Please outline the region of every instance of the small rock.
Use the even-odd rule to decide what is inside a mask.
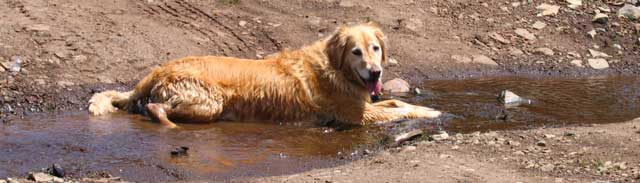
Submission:
[[[536,142],[536,144],[537,146],[546,147],[547,145],[545,141],[544,140],[540,140]]]
[[[239,21],[239,26],[244,27],[246,25],[247,25],[248,22],[243,20]]]
[[[543,137],[546,138],[550,139],[551,138],[555,138],[556,136],[552,134],[544,134]]]
[[[596,37],[597,33],[595,29],[593,30],[592,30],[586,33],[592,38],[592,39],[595,38],[595,35]]]
[[[536,40],[536,36],[528,31],[528,30],[520,28],[519,28],[515,30],[515,33],[520,36],[528,40],[533,41],[531,40]]]
[[[568,55],[575,58],[581,58],[581,55],[579,53],[573,52],[567,52],[567,56]]]
[[[537,48],[536,50],[535,48],[535,53],[543,54],[548,56],[552,56],[554,55],[554,51],[548,48]]]
[[[393,137],[394,141],[394,145],[399,145],[403,142],[411,139],[422,134],[423,132],[423,131],[419,129],[415,129],[408,132],[406,132],[394,135]]]
[[[40,24],[34,24],[32,25],[27,26],[26,25],[25,30],[29,31],[40,32],[45,32],[50,31],[50,27],[46,25]]]
[[[423,94],[422,93],[421,89],[419,88],[414,88],[414,94],[419,95]]]
[[[582,5],[582,0],[566,0],[567,4],[568,2],[568,7],[572,9],[575,9]]]
[[[437,134],[431,135],[431,138],[436,141],[440,141],[448,139],[449,137],[448,133],[445,131],[440,131],[439,134]]]
[[[498,64],[492,59],[484,55],[473,55],[473,62],[475,63],[487,65],[498,66]]]
[[[608,15],[607,15],[603,13],[596,13],[593,19],[592,20],[593,22],[602,24],[606,24],[608,21],[608,17],[609,19]]]
[[[590,66],[595,69],[599,69],[597,70],[609,68],[609,66],[608,62],[604,59],[598,58],[600,59],[589,59],[587,60],[589,65]]]
[[[58,164],[53,164],[52,166],[47,169],[47,170],[49,174],[57,177],[62,178],[65,176],[65,172],[63,168]]]
[[[516,151],[512,154],[517,155],[524,155],[526,154],[522,151]]]
[[[61,80],[63,81],[58,81],[57,84],[59,86],[64,87],[76,85],[72,82],[68,81]]]
[[[355,3],[351,0],[342,0],[341,2],[340,0],[339,6],[342,7],[348,8],[356,6],[355,5]]]
[[[590,53],[592,57],[604,57],[602,58],[612,57],[607,54],[596,50],[590,49],[589,48],[589,53]]]
[[[555,166],[552,164],[547,164],[545,165],[540,167],[540,170],[544,172],[549,172],[554,170]]]
[[[22,69],[22,65],[23,61],[20,56],[15,56],[10,59],[12,60],[8,62],[4,62],[0,63],[0,66],[9,71],[15,73],[20,72]]]
[[[546,3],[542,3],[542,4],[536,7],[536,9],[540,10],[542,12],[538,15],[541,16],[551,16],[555,15],[559,12],[560,6],[548,4]]]
[[[584,61],[580,60],[577,59],[575,60],[570,61],[571,64],[578,67],[584,67],[583,62]]]
[[[623,47],[621,45],[617,44],[613,44],[612,46],[617,49],[619,50],[623,50]]]
[[[395,78],[384,83],[383,85],[383,89],[385,92],[396,93],[402,93],[409,92],[410,90],[410,88],[409,83],[404,80],[399,78]]]
[[[524,52],[522,50],[512,47],[510,48],[509,49],[509,54],[513,56],[519,56],[524,54]]]
[[[607,6],[601,6],[597,8],[599,9],[599,10],[603,12],[607,12],[607,13],[611,12],[611,9]]]
[[[536,21],[531,27],[535,29],[540,30],[546,27],[548,25],[545,23],[540,21]]]
[[[447,154],[441,154],[440,153],[439,158],[443,159],[452,158],[452,156]]]
[[[37,182],[53,182],[55,177],[51,175],[41,172],[33,173],[35,172],[30,172],[28,177],[28,181],[29,180]]]
[[[572,137],[577,135],[573,132],[566,132],[565,131],[564,136],[568,137]]]
[[[182,146],[180,147],[179,147],[175,149],[170,152],[171,156],[182,156],[187,155],[189,148],[190,147]]]
[[[637,7],[633,5],[627,4],[626,3],[623,7],[618,10],[618,16],[625,17],[632,20],[635,20],[640,18],[640,7]]]
[[[513,105],[526,104],[530,104],[531,102],[530,100],[526,99],[523,98],[508,90],[505,90],[501,92],[498,98],[498,101],[506,105]]]
[[[393,58],[389,58],[387,61],[388,66],[395,66],[399,65],[398,61],[397,60]]]
[[[501,35],[496,32],[491,32],[493,33],[490,33],[489,37],[490,37],[495,40],[503,44],[510,44],[511,42],[503,37]]]
[[[464,63],[471,63],[472,61],[473,60],[469,57],[461,55],[452,55],[451,58],[457,62]]]

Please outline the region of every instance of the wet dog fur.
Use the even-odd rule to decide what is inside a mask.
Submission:
[[[378,122],[382,123],[402,119],[437,117],[442,113],[430,108],[408,104],[398,100],[387,100],[371,104],[370,96],[379,94],[381,89],[380,78],[383,71],[382,64],[386,61],[387,51],[386,39],[380,28],[374,23],[366,23],[357,25],[340,27],[330,36],[294,51],[286,50],[261,60],[254,60],[214,56],[188,57],[170,61],[155,69],[138,83],[134,90],[126,92],[106,91],[96,94],[90,99],[89,112],[94,115],[103,115],[114,111],[119,108],[128,111],[145,111],[153,120],[172,128],[178,126],[172,121],[197,123],[221,120],[297,121],[304,120],[322,121],[333,120],[348,124],[365,125]]]

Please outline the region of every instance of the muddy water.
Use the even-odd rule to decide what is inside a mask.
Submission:
[[[403,97],[408,101],[440,109],[462,117],[445,124],[445,129],[450,131],[459,132],[485,131],[490,130],[531,128],[535,127],[601,123],[623,122],[640,117],[640,77],[596,77],[577,79],[548,78],[508,77],[482,78],[457,81],[428,81],[424,83],[425,92],[419,96]],[[509,90],[524,98],[532,100],[532,104],[515,107],[506,107],[497,101],[497,95],[503,90]]]
[[[137,115],[119,114],[97,118],[83,113],[14,122],[0,126],[0,177],[13,176],[24,176],[27,172],[50,166],[54,163],[60,164],[75,176],[82,177],[105,172],[134,181],[153,182],[158,181],[212,179],[223,180],[234,177],[283,174],[343,163],[335,156],[340,153],[349,154],[356,145],[376,143],[377,137],[363,128],[341,131],[335,131],[329,128],[317,127],[304,123],[270,124],[246,122],[223,122],[206,125],[183,125],[181,130],[168,130],[150,122],[145,118]],[[174,157],[170,155],[170,151],[182,145],[190,148],[187,156]]]
[[[351,153],[356,147],[377,144],[383,138],[379,127],[358,128],[342,131],[338,131],[305,123],[270,124],[247,122],[223,122],[205,125],[184,125],[178,130],[167,130],[139,115],[117,114],[98,118],[82,113],[58,116],[49,116],[22,120],[0,125],[0,177],[13,176],[24,176],[27,172],[50,166],[53,162],[60,164],[73,176],[85,176],[104,172],[123,177],[127,180],[149,182],[179,180],[224,180],[237,177],[273,175],[296,172],[343,163],[336,155]],[[640,116],[640,79],[633,77],[600,77],[575,79],[504,77],[453,81],[426,81],[422,95],[392,96],[413,103],[417,103],[449,112],[460,117],[437,126],[452,132],[465,132],[575,124],[605,123],[626,121]],[[503,89],[508,89],[526,98],[533,100],[532,104],[507,108],[497,102],[496,97]],[[171,157],[170,150],[184,145],[190,148],[187,156]]]

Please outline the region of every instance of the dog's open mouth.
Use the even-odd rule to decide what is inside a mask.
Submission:
[[[369,92],[371,96],[376,96],[380,94],[382,89],[382,85],[380,81],[378,80],[364,80],[365,84],[368,89]]]

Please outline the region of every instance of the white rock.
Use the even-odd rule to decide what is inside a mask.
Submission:
[[[246,25],[247,25],[248,22],[243,20],[239,21],[239,26],[244,27]]]
[[[575,60],[570,61],[571,64],[578,67],[584,67],[583,62],[584,61],[580,60],[577,59]]]
[[[395,66],[399,65],[399,63],[396,59],[392,58],[390,58],[387,60],[387,64],[390,66]]]
[[[385,92],[396,93],[403,93],[408,92],[410,91],[410,87],[408,82],[404,80],[399,78],[395,78],[384,83],[383,85],[383,89]]]
[[[632,20],[635,20],[640,18],[640,8],[630,4],[625,4],[625,6],[624,6],[618,10],[618,16],[620,16],[628,18]]]
[[[532,28],[539,30],[540,30],[546,27],[548,25],[545,23],[540,21],[536,21],[532,26]]]
[[[586,33],[593,39],[594,37],[595,39],[595,37],[597,34],[596,30],[594,29]]]
[[[575,9],[582,5],[582,0],[566,0],[567,4],[568,2],[568,7],[572,9]]]
[[[589,65],[590,66],[595,69],[599,69],[598,70],[609,68],[609,64],[608,64],[607,60],[599,58],[597,59],[589,59],[587,60]]]
[[[528,31],[528,30],[520,28],[519,28],[515,30],[515,33],[520,36],[528,40],[536,40],[536,36]]]
[[[550,56],[554,55],[554,51],[548,48],[537,48],[536,50],[535,48],[535,53],[543,54],[549,56]]]
[[[598,23],[604,24],[608,22],[608,17],[609,19],[608,15],[607,15],[603,13],[597,13],[593,16],[595,17],[592,19],[593,22]]]
[[[541,16],[551,16],[555,15],[559,12],[560,6],[548,4],[547,3],[543,3],[535,8],[537,8],[537,9],[541,11],[542,12],[538,15]]]
[[[527,104],[531,103],[531,101],[527,99],[525,99],[508,90],[505,90],[501,92],[498,98],[499,101],[504,104],[510,105]]]
[[[545,165],[540,167],[540,170],[544,172],[549,172],[554,170],[555,168],[556,167],[552,164],[547,164]]]
[[[473,62],[475,63],[487,65],[498,66],[498,63],[497,63],[492,59],[484,55],[473,55]]]
[[[592,57],[601,57],[605,58],[612,57],[607,54],[599,51],[598,51],[591,49],[589,49],[589,52]]]

